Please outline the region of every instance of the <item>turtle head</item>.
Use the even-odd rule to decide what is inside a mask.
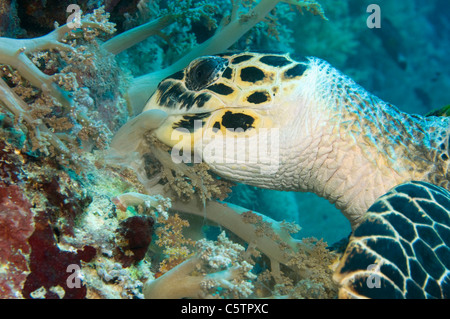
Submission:
[[[305,78],[310,63],[308,59],[294,59],[290,54],[245,52],[212,56],[206,56],[195,59],[184,69],[164,79],[148,102],[144,110],[155,109],[162,109],[169,115],[166,121],[155,132],[156,138],[173,148],[172,159],[180,154],[186,162],[191,159],[190,155],[194,155],[196,161],[202,160],[207,163],[218,173],[227,177],[259,186],[261,181],[250,181],[257,176],[277,174],[280,158],[280,142],[284,139],[282,147],[288,150],[293,146],[286,142],[286,137],[291,137],[296,134],[295,129],[302,126],[297,122],[302,116],[302,88],[308,84]]]

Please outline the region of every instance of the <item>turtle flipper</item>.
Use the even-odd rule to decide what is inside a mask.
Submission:
[[[450,298],[450,192],[440,187],[424,182],[410,182],[397,186],[381,197],[370,207],[362,223],[356,228],[335,274],[335,279],[342,285],[338,297],[343,298]]]

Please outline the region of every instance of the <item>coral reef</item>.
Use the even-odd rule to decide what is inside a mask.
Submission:
[[[126,119],[126,106],[120,95],[120,88],[113,82],[120,82],[121,71],[115,67],[114,57],[99,47],[98,38],[114,31],[103,8],[83,17],[83,29],[73,30],[64,25],[41,37],[29,39],[0,38],[0,68],[1,144],[0,161],[2,182],[1,187],[0,230],[1,254],[1,297],[6,298],[83,298],[92,293],[85,286],[70,287],[70,269],[78,270],[100,257],[102,243],[109,238],[99,238],[90,245],[77,236],[78,223],[95,203],[86,188],[99,172],[89,157],[92,151],[105,147],[112,130],[116,130]],[[75,278],[81,283],[83,274],[76,274]],[[14,19],[15,11],[10,10],[10,18]]]
[[[119,98],[118,89],[111,84],[118,81],[119,73],[110,67],[115,63],[106,52],[101,52],[96,41],[96,36],[113,32],[115,28],[107,21],[108,15],[101,8],[82,20],[84,31],[80,33],[73,32],[66,24],[58,28],[43,37],[31,39],[20,39],[0,38],[2,49],[0,53],[1,77],[0,82],[0,97],[3,107],[26,127],[20,128],[27,131],[29,142],[25,147],[48,156],[57,157],[59,162],[64,165],[82,160],[78,154],[84,148],[101,148],[106,146],[107,137],[111,130],[124,121],[118,118],[124,115],[124,105]],[[104,108],[103,104],[114,106],[113,108]]]
[[[238,206],[211,201],[207,202],[203,212],[200,208],[202,202],[198,199],[187,203],[180,200],[171,200],[171,206],[173,210],[202,217],[205,211],[208,219],[226,228],[239,238],[242,244],[234,243],[225,237],[225,233],[221,233],[215,242],[199,239],[195,244],[195,250],[191,248],[194,244],[193,240],[186,240],[182,234],[181,229],[190,225],[176,216],[169,223],[174,230],[170,231],[166,228],[156,232],[165,237],[164,244],[171,243],[169,252],[168,263],[163,263],[164,270],[159,272],[157,279],[148,281],[144,286],[144,295],[149,298],[204,298],[210,296],[230,298],[243,297],[281,297],[304,298],[336,298],[337,287],[332,278],[331,266],[337,257],[323,242],[312,239],[304,241],[293,239],[291,235],[299,230],[297,225],[284,221],[278,222],[256,212],[250,211]],[[152,200],[152,195],[120,194],[115,200],[122,207],[141,205]],[[263,267],[260,276],[249,272],[255,263],[255,259],[260,261],[260,265],[269,264],[270,268]],[[219,266],[211,267],[211,263],[215,264],[220,259]],[[229,282],[240,282],[240,288]],[[256,283],[265,289],[255,289]],[[230,258],[230,255],[241,256],[238,258]],[[167,271],[167,264],[174,266]],[[224,244],[229,248],[223,249]],[[264,257],[269,259],[263,262]],[[185,285],[179,283],[184,281]],[[246,245],[247,249],[242,248]]]

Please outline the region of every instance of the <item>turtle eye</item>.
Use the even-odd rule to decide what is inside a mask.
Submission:
[[[210,56],[212,57],[205,57],[194,60],[188,68],[186,83],[186,87],[190,90],[198,91],[202,89],[212,83],[218,78],[220,74],[225,68],[228,61],[226,59]]]
[[[212,80],[214,74],[214,70],[216,66],[216,65],[215,61],[204,61],[200,63],[196,66],[196,67],[192,72],[192,80],[197,83],[202,84],[209,83],[210,80]]]

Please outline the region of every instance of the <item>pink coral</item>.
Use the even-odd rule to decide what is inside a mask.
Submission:
[[[22,298],[21,291],[29,271],[27,260],[30,253],[30,246],[27,242],[34,230],[33,215],[29,201],[24,196],[18,186],[14,185],[8,186],[2,182],[0,185],[0,298]],[[8,271],[1,271],[3,269]]]
[[[74,266],[80,269],[81,265],[80,259],[84,259],[88,261],[94,256],[95,252],[91,252],[92,248],[83,247],[85,248],[76,252],[60,250],[56,242],[51,225],[45,213],[41,212],[36,215],[35,221],[36,225],[35,230],[29,239],[31,250],[29,267],[31,272],[27,277],[23,289],[23,296],[26,298],[34,298],[33,293],[45,287],[45,295],[41,296],[47,299],[56,299],[60,298],[71,299],[76,299],[85,298],[87,290],[85,284],[78,287],[71,287],[68,285],[69,277],[71,274],[69,266]],[[58,287],[64,291],[64,293],[59,294],[54,291]]]
[[[152,239],[154,220],[148,216],[132,216],[121,222],[118,232],[123,238],[126,243],[119,248],[119,255],[124,267],[128,267],[144,258]]]

